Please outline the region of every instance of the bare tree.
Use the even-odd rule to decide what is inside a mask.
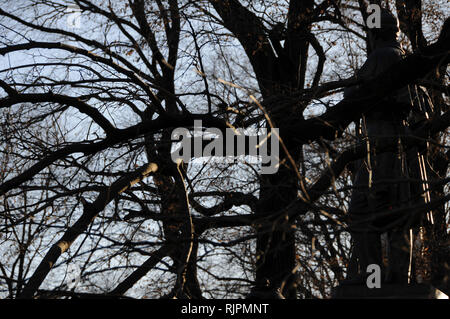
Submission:
[[[371,1],[397,10],[407,57],[384,73],[363,83],[351,77],[371,48],[365,21],[368,16],[366,1],[152,0],[95,1],[91,0],[8,0],[0,10],[1,97],[0,250],[0,294],[10,298],[125,298],[233,298],[246,296],[251,290],[261,293],[279,288],[285,298],[326,298],[335,284],[345,278],[351,255],[351,239],[347,231],[347,208],[352,186],[352,162],[367,155],[365,145],[358,144],[357,125],[362,114],[373,108],[377,100],[406,85],[415,85],[429,98],[433,109],[409,119],[414,135],[404,138],[409,148],[418,150],[423,161],[423,174],[410,178],[420,198],[398,214],[420,216],[423,242],[416,243],[419,280],[426,280],[449,292],[448,129],[449,122],[447,72],[449,44],[448,4],[438,1]],[[243,129],[279,129],[280,152],[280,165],[276,174],[261,174],[260,165],[244,160],[228,162],[173,162],[171,154],[176,144],[171,135],[176,127],[194,128],[194,120],[201,120],[204,127]],[[359,88],[352,99],[342,99],[343,88],[359,83]],[[388,136],[379,147],[381,151],[395,147],[395,141]],[[75,276],[71,278],[68,266],[75,266]]]

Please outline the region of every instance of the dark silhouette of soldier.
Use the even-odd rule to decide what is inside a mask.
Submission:
[[[377,102],[371,110],[363,114],[358,130],[362,140],[367,143],[367,156],[356,164],[357,170],[354,179],[354,190],[350,201],[349,210],[350,230],[353,242],[352,264],[349,268],[347,279],[344,283],[348,284],[365,282],[367,265],[376,264],[383,268],[384,280],[397,283],[407,283],[410,260],[408,241],[408,234],[396,216],[390,212],[407,204],[410,198],[409,185],[406,181],[407,173],[405,154],[400,141],[400,137],[405,131],[404,120],[411,107],[411,101],[407,86],[391,95],[384,97]],[[396,17],[386,9],[381,10],[380,28],[369,29],[372,51],[365,63],[355,76],[363,80],[373,78],[403,58],[404,53],[397,39],[399,32],[398,21]],[[390,137],[398,142],[398,149],[385,152],[378,152],[379,138]],[[389,243],[387,247],[389,264],[387,268],[383,267],[381,240],[381,233],[387,233]],[[344,98],[351,98],[353,93],[358,88],[354,86],[345,89]]]

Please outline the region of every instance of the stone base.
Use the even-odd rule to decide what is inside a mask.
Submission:
[[[447,295],[430,285],[422,284],[403,285],[382,283],[380,288],[369,288],[365,285],[341,285],[332,289],[332,299],[450,299]]]

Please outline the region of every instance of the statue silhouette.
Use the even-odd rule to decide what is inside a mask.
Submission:
[[[349,224],[353,242],[353,254],[351,263],[345,283],[358,283],[365,282],[367,265],[376,264],[382,267],[384,276],[383,280],[398,283],[407,283],[410,261],[408,232],[398,215],[391,213],[409,203],[410,199],[409,185],[406,179],[408,175],[407,160],[399,137],[405,133],[404,119],[411,108],[411,100],[407,86],[390,95],[379,100],[374,107],[363,115],[358,129],[361,140],[367,144],[367,156],[355,164],[357,169],[353,183],[354,187],[349,206]],[[399,30],[397,18],[385,9],[381,10],[381,25],[379,29],[369,29],[372,51],[356,76],[364,81],[378,75],[403,58],[404,54],[400,44],[397,40]],[[382,152],[378,152],[379,138],[388,137],[398,141],[396,149]],[[383,267],[381,236],[385,232],[387,236],[387,267]],[[351,98],[357,87],[353,86],[345,89],[344,98]]]

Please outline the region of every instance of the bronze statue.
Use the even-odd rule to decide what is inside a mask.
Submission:
[[[410,199],[409,185],[406,180],[408,173],[404,150],[399,137],[405,133],[404,119],[411,108],[411,101],[407,86],[391,95],[380,99],[372,109],[363,115],[358,129],[361,138],[367,145],[368,151],[366,157],[356,163],[357,171],[354,178],[354,188],[349,207],[350,230],[353,242],[353,248],[352,265],[349,269],[346,283],[360,283],[365,282],[367,265],[376,264],[383,268],[384,280],[397,283],[407,283],[410,260],[407,229],[398,221],[398,216],[389,213],[407,204]],[[381,27],[369,30],[372,51],[364,64],[355,76],[364,80],[378,75],[403,58],[404,53],[397,39],[399,33],[398,20],[388,10],[382,9],[381,14]],[[398,149],[378,153],[379,138],[389,137],[398,140]],[[383,267],[381,236],[383,232],[387,234],[388,240],[387,251],[388,267]],[[345,89],[344,98],[350,98],[357,87],[350,87]]]

